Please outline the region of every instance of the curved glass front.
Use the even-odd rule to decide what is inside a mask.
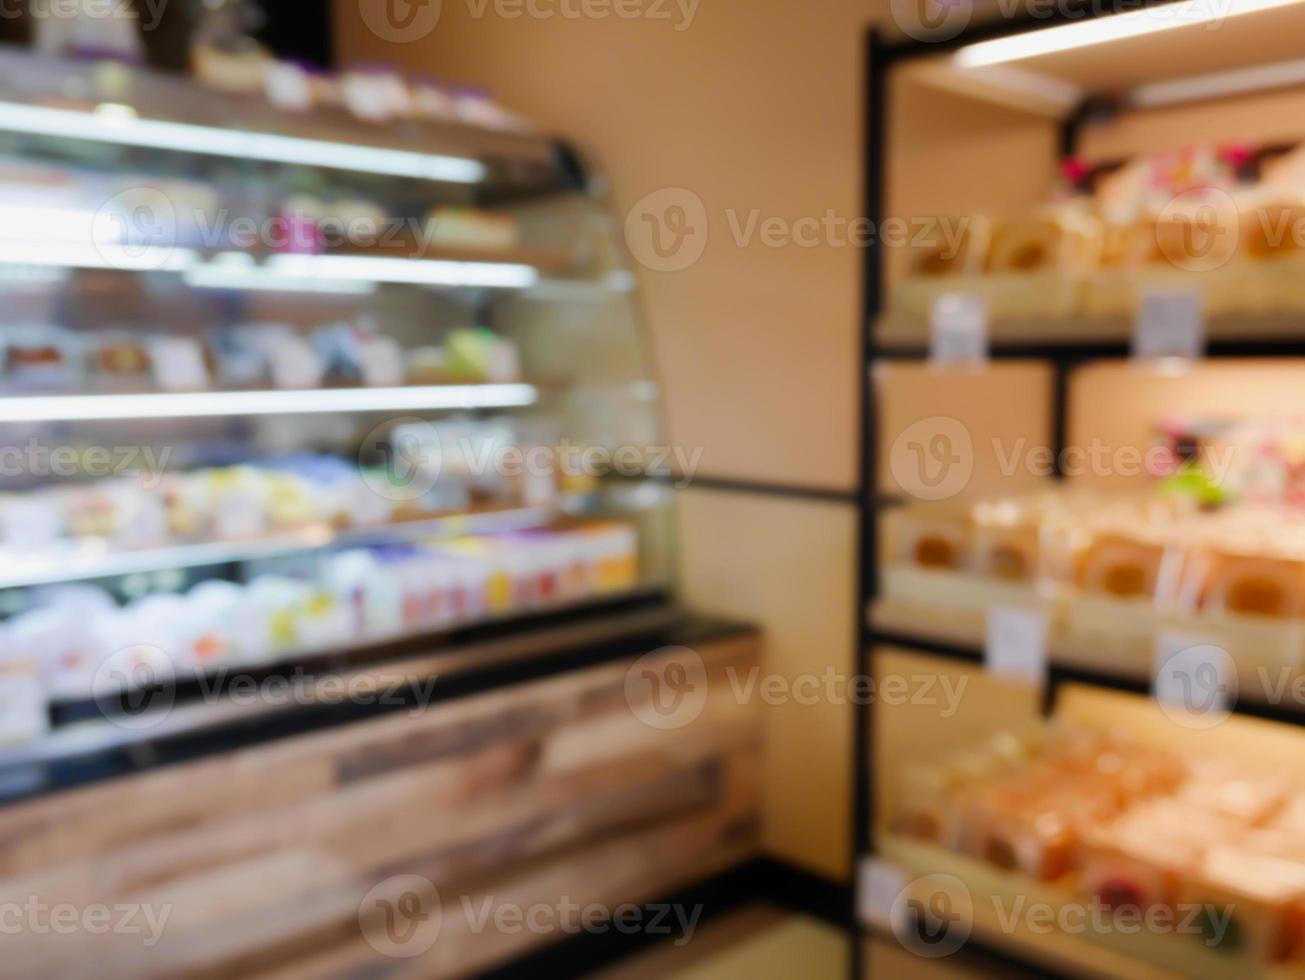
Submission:
[[[370,126],[340,114],[285,114],[169,76],[0,55],[0,351],[0,432],[0,649],[9,711],[0,740],[40,739],[64,705],[185,681],[222,669],[271,666],[534,614],[600,605],[670,589],[673,561],[668,489],[652,476],[664,459],[659,396],[627,271],[602,204],[569,181],[551,140],[530,132],[418,123]]]

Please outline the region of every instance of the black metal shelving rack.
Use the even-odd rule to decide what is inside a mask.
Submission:
[[[875,328],[883,308],[885,284],[885,251],[877,240],[864,250],[861,361],[861,445],[859,467],[857,603],[855,628],[858,675],[871,676],[875,646],[892,645],[972,664],[983,662],[982,647],[874,627],[870,611],[878,590],[878,520],[882,509],[900,502],[879,492],[879,413],[872,373],[876,362],[921,360],[928,356],[928,345],[879,344]],[[885,217],[885,170],[888,157],[889,77],[892,67],[915,59],[936,56],[970,44],[1138,9],[1176,3],[1182,0],[1096,0],[1068,0],[1055,10],[979,25],[945,41],[889,41],[877,27],[867,31],[865,47],[864,159],[863,216],[877,228]],[[1069,381],[1077,368],[1098,360],[1128,358],[1132,352],[1129,339],[1099,341],[992,343],[988,357],[993,361],[1041,359],[1053,369],[1051,431],[1053,455],[1059,467],[1066,442]],[[853,893],[859,892],[857,876],[863,858],[874,854],[873,707],[867,703],[854,709],[854,842]],[[1207,358],[1305,358],[1305,320],[1303,316],[1299,338],[1267,337],[1211,338],[1204,347]],[[1150,694],[1149,680],[1050,664],[1044,694],[1044,709],[1050,712],[1061,684],[1080,683],[1140,694]],[[1017,954],[972,940],[966,945],[979,960],[1030,976],[1055,976]],[[1305,715],[1293,708],[1240,702],[1235,713],[1303,726]],[[1086,104],[1062,120],[1059,147],[1063,156],[1073,155],[1088,114]],[[851,918],[858,924],[851,955],[852,976],[857,980],[867,976],[863,942],[871,933],[855,909]]]

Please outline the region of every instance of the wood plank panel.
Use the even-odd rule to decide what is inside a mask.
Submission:
[[[701,648],[706,694],[701,713],[678,729],[646,724],[638,696],[627,701],[627,660],[37,800],[0,811],[0,889],[6,977],[343,976],[456,976],[565,936],[557,930],[499,929],[481,920],[482,909],[540,906],[546,911],[565,900],[607,905],[647,900],[755,854],[760,836],[760,723],[756,707],[735,696],[727,671],[750,670],[759,657],[755,638],[745,636]],[[427,879],[443,902],[439,940],[412,959],[389,956],[359,904],[373,888],[400,890],[393,907],[403,910],[412,874]],[[87,909],[134,909],[142,933],[147,910],[162,927],[153,945],[144,934],[98,934],[86,927],[60,933],[33,925],[32,903],[80,917]],[[641,660],[639,669],[665,670],[674,654]],[[25,926],[8,935],[7,921]]]

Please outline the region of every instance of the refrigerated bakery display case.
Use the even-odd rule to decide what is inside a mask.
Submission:
[[[277,106],[262,92],[238,94],[113,62],[49,60],[12,50],[0,54],[0,443],[0,658],[3,662],[0,763],[7,771],[152,737],[165,729],[142,721],[160,704],[172,732],[232,721],[240,712],[212,677],[322,674],[492,640],[494,658],[540,656],[571,626],[593,641],[672,616],[673,543],[668,486],[653,473],[662,436],[659,397],[628,268],[596,184],[564,145],[475,96],[476,112],[453,112],[413,82],[404,111],[364,117],[357,110],[394,91],[394,78],[356,78],[348,101],[336,80],[300,72],[302,104]]]
[[[1299,393],[1305,374],[1305,312],[1300,299],[1304,185],[1299,2],[1258,3],[1214,19],[1203,4],[1177,2],[1063,15],[921,27],[909,37],[872,33],[868,53],[868,198],[871,223],[903,222],[917,233],[908,241],[881,236],[868,255],[859,664],[882,687],[928,676],[938,697],[868,705],[857,713],[860,918],[868,933],[924,958],[977,951],[1011,968],[1078,976],[1297,977],[1305,970],[1305,857],[1299,845],[1301,726],[1305,718],[1305,589]]]

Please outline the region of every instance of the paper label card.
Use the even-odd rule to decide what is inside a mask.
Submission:
[[[1010,607],[997,607],[988,610],[985,661],[987,672],[994,676],[1025,682],[1040,687],[1045,685],[1047,677],[1047,641],[1049,625],[1046,614],[1038,609]]]

